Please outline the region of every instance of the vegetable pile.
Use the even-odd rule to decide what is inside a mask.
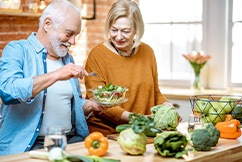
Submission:
[[[149,116],[134,113],[129,115],[129,123],[116,126],[116,130],[119,134],[117,141],[123,151],[130,155],[143,155],[146,151],[147,137],[154,137],[154,146],[160,156],[167,157],[181,158],[182,157],[186,159],[189,156],[185,155],[190,151],[208,151],[217,145],[219,138],[236,139],[242,135],[240,121],[236,119],[232,119],[228,121],[209,122],[205,123],[201,129],[197,129],[192,133],[190,137],[177,131],[175,131],[179,123],[179,115],[172,105],[163,104],[152,107],[151,111],[153,115]],[[119,162],[120,160],[101,158],[107,154],[109,144],[107,138],[103,136],[103,134],[99,132],[94,132],[85,138],[84,144],[91,156],[83,156],[69,155],[61,149],[57,148],[52,149],[49,153],[42,153],[30,152],[30,156],[45,159],[54,162]],[[211,114],[211,109],[216,106],[209,101],[204,99],[205,102],[201,103],[198,102],[203,110],[196,108],[196,112],[200,111],[199,113],[207,114]],[[231,112],[235,111],[233,109],[227,112]],[[231,103],[226,101],[231,107]],[[209,108],[208,104],[211,104]]]
[[[129,124],[120,125],[116,127],[117,132],[121,132],[118,137],[117,141],[120,146],[123,150],[129,154],[134,155],[138,155],[142,154],[146,151],[147,137],[148,136],[155,136],[156,134],[157,133],[162,131],[155,128],[155,123],[153,117],[149,116],[148,117],[144,115],[134,113],[129,115]]]
[[[159,105],[151,108],[151,113],[152,111],[153,116],[147,116],[139,114],[134,113],[129,115],[129,124],[126,124],[120,125],[116,127],[116,131],[120,133],[117,140],[120,146],[123,150],[129,154],[134,155],[138,155],[143,154],[146,150],[147,136],[155,137],[157,134],[162,133],[162,129],[171,130],[175,130],[178,125],[179,121],[178,120],[179,116],[173,106],[167,105]]]

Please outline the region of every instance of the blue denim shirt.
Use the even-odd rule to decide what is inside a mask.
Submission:
[[[45,96],[48,90],[44,90],[33,98],[31,99],[33,87],[33,77],[46,73],[46,61],[47,49],[36,39],[36,33],[32,33],[27,40],[12,41],[4,48],[0,62],[0,96],[3,102],[1,107],[2,115],[2,125],[0,129],[0,155],[14,154],[29,151],[37,137],[39,132],[43,117],[44,112]],[[69,79],[73,90],[72,111],[72,123],[76,130],[76,134],[80,136],[84,139],[89,133],[82,107],[86,100],[81,98],[81,93],[78,79]],[[69,54],[62,59],[65,65],[74,61],[71,55]]]

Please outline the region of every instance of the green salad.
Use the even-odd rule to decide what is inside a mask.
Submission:
[[[126,95],[127,88],[120,86],[115,85],[115,84],[110,83],[105,86],[98,86],[98,88],[93,90],[93,96],[96,101],[100,103],[114,104],[122,102],[125,98],[125,93]]]

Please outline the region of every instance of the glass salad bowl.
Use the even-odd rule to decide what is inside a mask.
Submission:
[[[98,86],[98,87],[94,89],[90,89],[90,90],[93,94],[93,97],[94,101],[100,105],[105,106],[111,106],[118,105],[127,101],[129,99],[125,98],[128,88],[122,86],[118,86],[111,83],[110,83],[105,86]]]

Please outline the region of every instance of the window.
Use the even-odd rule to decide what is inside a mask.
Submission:
[[[205,0],[139,0],[140,7],[145,23],[145,33],[142,40],[151,46],[154,50],[156,55],[157,61],[159,78],[161,85],[180,86],[186,87],[190,85],[190,80],[193,74],[192,69],[187,61],[182,56],[182,54],[191,52],[194,50],[198,51],[202,50],[206,53],[211,55],[212,57],[202,71],[206,88],[224,89],[230,86],[242,86],[242,73],[240,76],[240,69],[242,69],[242,64],[240,63],[242,59],[242,12],[240,8],[242,5],[242,0],[230,0],[232,1],[222,0],[217,1]]]
[[[231,63],[230,61],[231,69],[231,76],[228,78],[232,78],[229,81],[230,85],[233,86],[241,85],[242,81],[242,76],[241,72],[242,66],[241,61],[242,63],[242,13],[241,8],[242,4],[242,0],[233,0],[232,2],[231,0],[230,6],[232,5],[233,12],[230,13],[232,13],[231,16],[232,16],[231,20],[229,27],[230,27],[229,30],[231,31],[232,35],[231,40],[229,40],[231,46],[230,50],[231,56]]]
[[[203,34],[202,17],[202,13],[203,9],[202,0],[169,0],[171,1],[163,0],[140,0],[139,3],[141,10],[145,23],[145,33],[143,39],[143,41],[151,45],[155,52],[158,66],[159,78],[163,82],[172,80],[187,81],[189,82],[192,74],[192,70],[189,63],[182,57],[182,54],[191,52],[195,50],[198,51],[202,50],[202,40]]]

